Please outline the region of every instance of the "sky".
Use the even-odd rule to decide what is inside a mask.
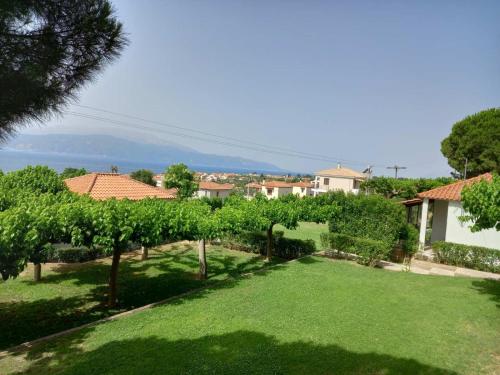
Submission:
[[[107,67],[97,79],[80,92],[78,104],[107,110],[266,145],[265,150],[275,152],[284,149],[321,156],[319,160],[235,147],[196,138],[168,134],[174,130],[163,125],[149,123],[150,130],[119,127],[109,123],[68,115],[52,120],[44,126],[30,129],[30,133],[87,133],[120,135],[139,140],[167,141],[182,144],[203,152],[239,156],[272,163],[280,167],[299,172],[311,172],[341,164],[359,171],[372,164],[376,175],[393,174],[385,167],[396,164],[408,167],[398,175],[410,177],[448,176],[451,170],[440,151],[440,141],[449,134],[453,123],[481,110],[500,106],[500,1],[259,1],[138,1],[112,0],[118,16],[131,42],[118,60]],[[67,110],[112,118],[110,114],[95,112],[87,108],[71,106]],[[120,118],[130,124],[140,124],[135,120]]]

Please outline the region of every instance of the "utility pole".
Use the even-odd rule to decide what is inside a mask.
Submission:
[[[393,165],[395,166],[388,166],[387,169],[394,169],[395,171],[395,177],[397,180],[398,176],[398,170],[403,169],[407,169],[407,167],[403,166]]]

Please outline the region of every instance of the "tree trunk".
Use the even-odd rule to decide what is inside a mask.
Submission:
[[[203,280],[207,279],[208,271],[207,273],[206,254],[205,239],[203,239],[198,241],[198,246],[199,266],[199,278]]]
[[[39,282],[41,279],[41,265],[39,262],[38,264],[34,264],[34,280],[35,282]]]
[[[273,224],[271,224],[269,228],[267,230],[267,250],[266,261],[270,262],[272,259],[273,238]]]
[[[148,248],[143,246],[141,248],[141,260],[145,260],[148,259]]]
[[[109,287],[108,306],[113,308],[116,304],[117,296],[117,281],[121,251],[117,249],[114,249],[113,254],[111,269],[109,283]]]

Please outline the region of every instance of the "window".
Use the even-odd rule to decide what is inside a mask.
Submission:
[[[305,190],[305,188],[303,186],[301,189],[302,194]]]
[[[268,188],[267,191],[267,195],[272,195],[273,191],[273,188]]]
[[[325,185],[329,185],[329,178],[324,178],[323,181],[324,186]]]
[[[219,191],[216,192],[216,197],[219,197]]]

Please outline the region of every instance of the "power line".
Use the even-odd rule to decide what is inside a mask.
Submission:
[[[184,138],[191,139],[233,147],[246,149],[255,151],[281,155],[313,160],[332,162],[334,159],[315,157],[307,156],[295,153],[278,151],[237,144],[223,141],[214,140],[188,134],[163,130],[143,125],[128,123],[122,121],[81,113],[69,111],[64,111],[65,114],[107,123],[114,125],[118,125],[122,127],[126,127],[130,129],[140,129],[152,132],[160,132]]]
[[[308,157],[315,157],[311,160],[318,160],[332,162],[339,162],[339,161],[354,165],[361,165],[365,166],[370,163],[335,157],[331,157],[319,154],[293,150],[292,149],[249,141],[236,138],[203,131],[196,129],[148,119],[123,113],[85,105],[74,104],[74,106],[89,109],[95,111],[106,113],[143,122],[174,128],[179,130],[191,132],[206,136],[217,138],[229,141],[261,147],[266,149],[271,148],[274,150],[279,150],[287,153],[291,153],[301,155],[305,158]],[[72,113],[78,113],[77,111]]]

